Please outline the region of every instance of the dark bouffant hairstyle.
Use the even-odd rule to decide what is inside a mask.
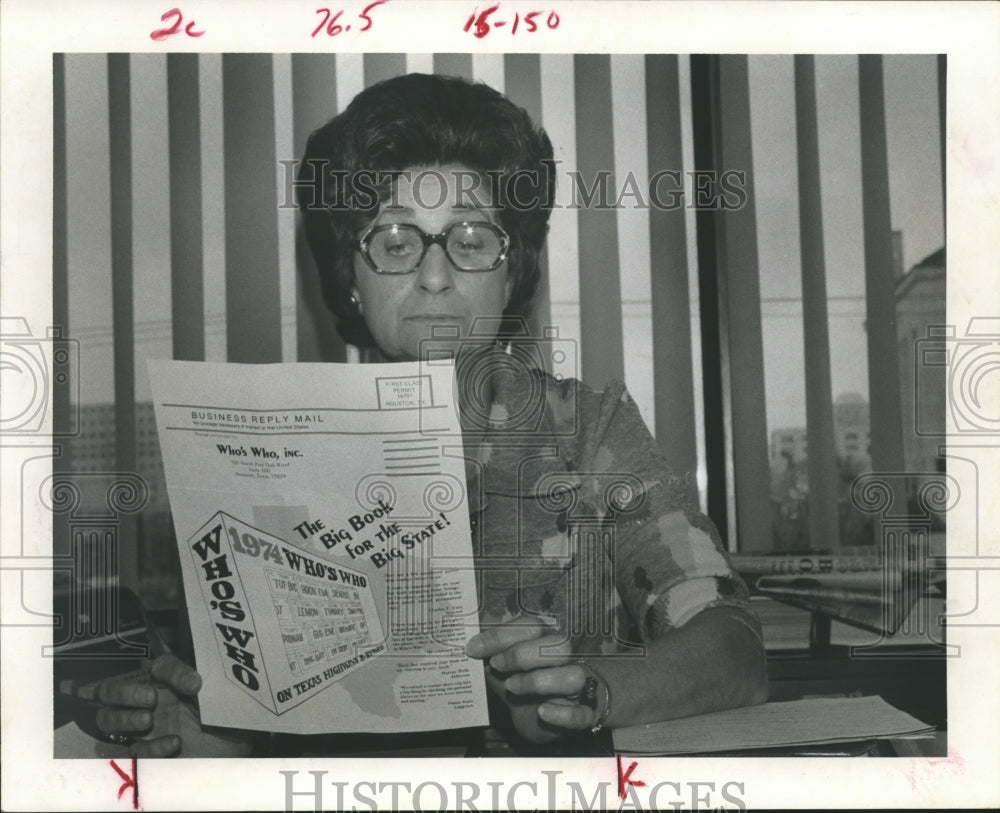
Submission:
[[[526,112],[488,85],[440,75],[410,74],[392,78],[363,90],[344,111],[311,134],[297,177],[297,196],[307,240],[318,268],[325,302],[337,318],[338,330],[345,341],[365,348],[375,344],[350,294],[354,282],[353,259],[358,234],[377,214],[380,203],[390,195],[393,181],[405,169],[460,163],[489,179],[478,193],[481,200],[492,188],[502,227],[509,233],[508,271],[514,283],[504,325],[517,325],[527,314],[540,277],[539,254],[546,235],[556,187],[552,146],[544,130],[535,126]]]

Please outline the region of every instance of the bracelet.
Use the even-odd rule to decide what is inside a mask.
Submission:
[[[583,700],[590,701],[585,703],[595,710],[596,718],[590,729],[591,734],[597,735],[603,728],[610,714],[612,702],[610,685],[604,677],[589,663],[581,658],[577,662],[588,674],[581,696]],[[604,688],[603,701],[599,706],[597,700],[597,684],[602,684]]]

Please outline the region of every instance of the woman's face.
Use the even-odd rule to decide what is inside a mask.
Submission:
[[[478,317],[500,317],[508,302],[512,283],[506,261],[490,272],[462,272],[453,266],[441,246],[436,244],[429,247],[420,265],[412,273],[395,275],[379,274],[371,269],[359,252],[354,255],[355,293],[365,321],[383,356],[390,361],[416,360],[421,357],[422,341],[432,338],[432,327],[438,326],[462,339],[468,337]],[[442,233],[452,224],[464,221],[483,221],[500,225],[495,212],[470,205],[469,194],[459,201],[458,188],[464,177],[466,188],[471,170],[459,164],[427,168],[412,168],[398,179],[395,196],[383,205],[377,217],[365,230],[375,225],[412,224],[429,234]],[[477,341],[483,335],[483,322],[476,329]],[[489,320],[490,329],[496,329],[496,320]]]

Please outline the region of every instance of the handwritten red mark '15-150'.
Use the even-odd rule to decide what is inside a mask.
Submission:
[[[462,31],[468,32],[472,31],[475,37],[482,39],[492,30],[504,27],[511,21],[494,19],[491,24],[489,17],[499,10],[500,4],[496,3],[488,7],[481,12],[476,8],[466,21]],[[536,32],[539,28],[539,24],[535,18],[546,12],[539,10],[525,13],[523,20],[526,32]],[[554,10],[549,12],[544,24],[550,29],[555,29],[560,23],[559,15]],[[519,12],[515,12],[510,30],[511,34],[516,34],[521,23],[522,18]]]

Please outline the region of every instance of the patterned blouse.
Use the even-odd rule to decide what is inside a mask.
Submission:
[[[611,382],[601,394],[575,379],[558,381],[548,374],[494,357],[490,362],[494,396],[487,414],[464,419],[470,512],[480,600],[479,614],[482,628],[505,623],[521,613],[541,616],[571,636],[576,654],[642,653],[640,642],[652,640],[682,625],[704,609],[721,607],[761,636],[760,624],[750,609],[747,588],[732,567],[713,522],[689,502],[685,481],[672,474],[622,382]]]

